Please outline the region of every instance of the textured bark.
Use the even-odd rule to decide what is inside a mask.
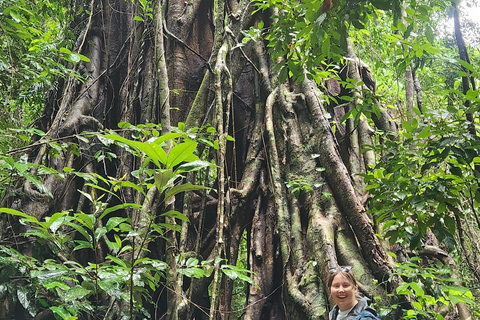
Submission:
[[[413,71],[411,65],[406,66],[405,77],[405,87],[406,107],[406,111],[409,116],[414,115],[415,99],[415,89],[414,84]]]
[[[414,74],[412,63],[408,63],[405,67],[405,72],[404,76],[405,80],[405,104],[406,114],[407,118],[414,116],[415,98]],[[408,5],[406,1],[403,1],[402,8],[401,17],[401,21],[405,27],[408,27],[408,24],[405,19],[407,15],[405,11]],[[405,52],[405,49],[402,44],[404,51]],[[404,57],[405,59],[405,53]]]
[[[422,88],[419,80],[416,74],[415,68],[415,64],[412,60],[411,66],[413,81],[416,94],[416,97],[417,107],[419,110],[421,114],[423,114],[422,99]]]
[[[118,146],[116,160],[97,163],[93,156],[100,148],[81,142],[81,157],[65,152],[58,158],[48,157],[49,147],[43,143],[46,138],[76,141],[75,134],[102,128],[115,129],[121,120],[135,124],[151,122],[162,124],[162,133],[169,132],[171,124],[186,123],[187,129],[209,123],[216,127],[219,149],[205,156],[217,160],[216,182],[205,181],[194,174],[188,176],[189,181],[205,184],[215,190],[177,196],[172,203],[162,204],[155,186],[145,196],[130,188],[121,189],[117,194],[122,201],[141,204],[143,210],[127,209],[118,214],[133,219],[140,232],[132,241],[150,250],[130,254],[136,257],[146,255],[165,260],[170,268],[158,289],[150,292],[155,301],[144,300],[144,307],[158,319],[234,319],[232,304],[235,283],[221,272],[222,262],[215,265],[214,275],[200,279],[184,277],[177,271],[177,257],[183,255],[209,260],[219,257],[234,265],[238,261],[243,234],[247,234],[247,261],[253,283],[243,292],[244,319],[324,319],[331,306],[324,281],[328,268],[350,263],[359,277],[361,291],[366,295],[386,297],[389,289],[375,284],[374,280],[381,282],[392,276],[392,267],[365,208],[367,193],[359,176],[375,161],[375,154],[360,152],[375,143],[370,125],[364,118],[358,123],[350,120],[344,129],[333,133],[326,106],[321,103],[323,93],[316,84],[307,80],[299,84],[279,84],[263,41],[232,49],[242,38],[241,32],[262,18],[248,1],[170,1],[164,5],[153,0],[153,20],[144,15],[138,3],[120,0],[112,2],[95,0],[87,23],[78,40],[77,50],[90,58],[90,63],[80,63],[78,68],[87,76],[83,84],[70,77],[53,95],[43,114],[51,116],[41,127],[48,135],[32,144],[31,161],[63,171],[65,167],[137,183],[134,171],[139,168],[139,160]],[[93,209],[78,189],[88,194],[93,189],[75,175],[62,180],[50,175],[45,182],[54,197],[47,197],[28,182],[18,185],[24,190],[23,197],[11,199],[10,206],[41,219],[64,208],[91,213]],[[165,222],[182,225],[182,232],[169,231],[163,239],[149,242],[140,236],[148,232],[151,220],[160,218],[167,208],[179,208],[190,220],[189,224],[169,217]],[[365,87],[347,93],[353,97],[350,109],[363,102],[363,89],[375,90],[374,83],[368,81],[369,68],[349,48],[349,77],[364,81]],[[376,127],[395,134],[396,126],[379,102],[380,116],[373,119]],[[132,301],[113,301],[105,317],[113,319],[132,308]],[[294,194],[291,184],[299,181],[309,186]],[[32,318],[24,311],[22,320]]]
[[[458,8],[456,3],[452,3],[453,9],[454,22],[455,32],[455,38],[457,45],[459,53],[459,58],[470,65],[470,60],[467,48],[463,39],[461,28]],[[470,89],[476,90],[475,80],[471,73],[468,69],[463,66],[461,66],[462,71],[467,75],[462,75],[462,91],[465,95]],[[466,99],[464,103],[465,108],[467,111],[466,117],[470,124],[471,128],[470,130],[472,134],[475,134],[474,121],[474,114],[469,110],[471,105],[471,100]]]

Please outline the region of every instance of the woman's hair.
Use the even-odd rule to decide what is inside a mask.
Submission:
[[[330,289],[331,287],[335,276],[340,274],[354,286],[357,286],[357,282],[353,271],[351,266],[338,266],[337,268],[333,268],[329,269],[329,274],[327,278],[327,283],[326,283],[329,290],[332,290]],[[358,290],[357,291],[356,298],[360,300],[361,296]]]

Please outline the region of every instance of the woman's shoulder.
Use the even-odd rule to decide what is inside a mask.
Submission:
[[[373,308],[367,307],[358,314],[355,318],[355,320],[380,320],[381,318],[381,317]]]

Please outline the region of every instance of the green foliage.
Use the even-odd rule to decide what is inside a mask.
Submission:
[[[403,139],[386,143],[388,148],[383,158],[372,172],[365,176],[365,180],[368,184],[367,188],[372,193],[371,210],[379,222],[384,222],[385,235],[393,242],[399,242],[409,245],[412,250],[421,246],[420,239],[426,235],[427,230],[432,230],[440,240],[452,250],[455,245],[454,235],[456,230],[455,217],[467,217],[475,213],[475,209],[478,205],[480,191],[478,187],[479,177],[476,168],[480,158],[478,146],[480,142],[478,136],[470,134],[468,122],[463,119],[463,112],[452,113],[445,110],[429,112],[429,122],[421,123],[414,119],[410,122],[404,122],[400,133]]]
[[[296,178],[298,179],[291,180],[287,182],[287,188],[298,198],[302,192],[307,193],[308,193],[313,196],[314,191],[310,184],[306,179],[302,178]]]
[[[154,124],[134,126],[121,122],[120,127],[136,138],[127,139],[113,131],[106,133],[89,133],[79,139],[99,140],[106,148],[96,153],[97,161],[105,161],[109,157],[114,158],[109,149],[112,144],[117,144],[140,159],[142,164],[136,174],[136,182],[77,171],[72,168],[65,168],[63,173],[56,173],[60,179],[66,174],[75,175],[84,180],[90,191],[77,191],[90,202],[91,212],[62,211],[40,221],[35,216],[8,208],[0,208],[0,212],[18,217],[21,223],[28,226],[24,236],[30,238],[38,252],[31,255],[25,255],[9,246],[0,246],[3,253],[0,257],[0,292],[11,296],[33,316],[43,309],[50,308],[59,319],[77,319],[86,314],[108,316],[108,308],[99,301],[108,298],[129,302],[130,308],[123,317],[128,320],[133,316],[152,318],[143,306],[145,301],[153,302],[151,294],[161,285],[168,267],[164,261],[149,257],[147,244],[164,237],[165,231],[181,231],[181,224],[166,224],[166,217],[189,222],[188,217],[174,209],[154,214],[144,211],[141,204],[124,202],[119,195],[125,188],[131,188],[146,196],[149,189],[155,187],[161,195],[160,200],[166,206],[178,193],[202,189],[206,187],[183,182],[185,174],[216,166],[205,160],[201,160],[197,154],[197,139],[202,143],[210,139],[200,130],[184,131],[182,124],[173,132],[161,136]],[[231,278],[252,283],[248,270],[242,267],[229,265],[222,259],[203,261],[188,253],[180,253],[177,257],[177,273],[183,276],[201,278],[210,276],[215,265],[221,264],[221,272]],[[3,170],[9,170],[11,175],[22,177],[36,184],[39,191],[43,190],[37,177],[28,173],[31,167],[39,171],[44,167],[31,165],[23,158],[19,161],[3,156]],[[99,250],[105,244],[108,253],[105,258]],[[86,263],[78,260],[79,256],[90,256]],[[143,216],[142,221],[137,221],[137,216]],[[68,150],[66,146],[61,148],[62,152]],[[10,281],[12,276],[18,281]],[[211,140],[207,145],[214,146]],[[215,132],[206,128],[210,134]]]
[[[34,185],[41,193],[45,193],[50,197],[54,197],[46,187],[43,182],[44,177],[51,174],[61,176],[63,175],[42,165],[33,164],[28,162],[26,155],[22,155],[17,161],[14,157],[4,156],[0,156],[0,167],[4,184],[0,192],[1,196],[12,196],[14,191],[13,189],[15,182],[21,179],[24,179]],[[32,170],[35,170],[36,175],[32,174]]]
[[[24,288],[23,300],[19,298],[19,302],[34,317],[43,307],[48,307],[62,319],[75,319],[82,314],[95,314],[107,312],[101,305],[100,301],[105,294],[119,300],[130,301],[132,292],[135,299],[133,313],[146,313],[142,308],[142,300],[151,298],[146,288],[155,289],[166,270],[166,263],[152,258],[128,259],[129,254],[133,255],[134,250],[146,250],[140,246],[132,247],[132,235],[134,227],[128,219],[119,219],[115,217],[108,219],[105,227],[101,227],[100,220],[93,214],[63,212],[54,214],[44,222],[38,221],[33,217],[10,209],[2,208],[1,211],[22,217],[22,221],[31,225],[32,229],[25,234],[46,245],[54,255],[62,257],[62,261],[25,256],[12,248],[1,247],[5,257],[1,262],[3,272],[13,273],[19,280],[14,282],[2,281],[1,286],[12,292],[20,287]],[[113,254],[107,256],[105,261],[98,261],[97,245],[102,237],[106,237],[107,233],[116,241],[107,242]],[[80,251],[94,251],[94,261],[83,266],[78,262],[74,253]],[[72,238],[72,230],[76,230],[81,237]],[[47,254],[47,249],[41,256]]]
[[[381,236],[415,254],[425,245],[424,240],[429,231],[433,232],[443,248],[455,257],[458,264],[465,268],[462,280],[469,279],[469,272],[460,253],[457,223],[467,224],[477,232],[479,198],[478,149],[479,141],[478,128],[465,119],[468,112],[478,112],[479,103],[477,90],[472,89],[463,94],[460,77],[469,73],[478,79],[478,55],[476,51],[469,51],[472,55],[470,64],[458,60],[457,48],[452,39],[441,39],[439,34],[434,31],[445,15],[444,11],[452,3],[440,1],[408,2],[405,23],[394,19],[390,15],[378,11],[367,28],[353,33],[353,40],[359,56],[370,65],[377,82],[376,98],[381,100],[391,114],[399,120],[399,136],[393,137],[383,132],[377,132],[375,149],[380,161],[364,176],[370,196],[369,211],[382,228]],[[438,304],[455,305],[458,301],[470,304],[478,296],[471,283],[465,282],[468,289],[451,287],[452,283],[447,274],[438,274],[446,268],[414,262],[400,265],[398,271],[405,281],[395,294],[414,298],[413,309],[406,311],[404,318],[431,319],[444,319],[433,311]],[[423,89],[423,114],[417,108],[414,115],[405,115],[403,101],[405,101],[404,72],[413,61],[415,70]],[[358,112],[370,118],[369,102],[365,101],[345,116],[358,117]],[[466,238],[467,249],[475,250]],[[471,103],[468,110],[465,105],[467,99]],[[432,290],[428,281],[436,283]],[[416,270],[406,272],[409,267]]]
[[[377,15],[376,23],[370,25],[368,29],[355,33],[355,42],[362,56],[371,61],[374,66],[373,70],[382,85],[377,87],[377,95],[386,101],[388,107],[401,110],[400,100],[405,100],[402,79],[405,69],[413,61],[424,88],[424,108],[422,115],[418,109],[411,120],[401,122],[398,140],[393,140],[379,132],[378,137],[385,143],[376,150],[382,157],[373,170],[364,177],[372,196],[371,209],[378,222],[384,222],[385,235],[392,243],[399,242],[413,249],[420,247],[422,239],[430,229],[450,250],[454,248],[456,230],[455,219],[472,218],[478,202],[473,200],[478,188],[477,158],[479,141],[477,133],[473,135],[465,114],[479,110],[478,90],[470,90],[464,94],[460,86],[460,77],[468,71],[478,78],[478,72],[474,66],[456,58],[457,53],[446,46],[439,46],[439,40],[432,36],[443,12],[451,4],[441,1],[419,1],[410,3],[406,10],[405,24],[401,21],[395,21],[386,15]],[[369,116],[368,103],[366,108],[354,111]],[[470,100],[471,104],[469,110],[464,107],[464,100]]]
[[[72,52],[66,48],[71,46],[68,35],[64,31],[70,21],[70,14],[69,7],[58,1],[40,0],[42,1],[21,0],[17,1],[3,0],[0,4],[0,26],[2,33],[0,44],[0,101],[2,106],[0,110],[0,128],[12,127],[29,124],[40,114],[46,97],[45,93],[54,85],[56,77],[63,77],[75,73],[58,58],[62,57],[69,61],[76,62],[80,60],[89,60],[85,57]]]
[[[313,196],[315,190],[318,190],[326,183],[322,181],[317,181],[313,182],[306,178],[302,177],[294,177],[294,178],[286,182],[286,186],[289,191],[297,198],[307,195]],[[321,191],[321,196],[327,199],[331,197],[331,193],[325,191]],[[325,168],[317,167],[316,170],[319,173],[325,171]],[[311,156],[316,159],[319,155],[315,154]]]
[[[300,82],[304,79],[306,70],[308,77],[314,79],[320,84],[325,72],[332,72],[332,69],[325,68],[325,61],[333,61],[338,64],[343,62],[344,56],[346,51],[348,34],[352,28],[364,29],[377,10],[391,10],[398,12],[401,1],[349,1],[343,0],[335,1],[333,6],[324,7],[325,3],[332,2],[318,0],[306,2],[301,4],[295,1],[259,0],[255,2],[259,10],[266,10],[270,8],[275,8],[274,21],[265,36],[272,56],[277,63],[274,69],[279,71],[279,81],[284,82],[288,77]]]
[[[247,281],[244,281],[239,277],[232,278],[233,282],[232,303],[232,309],[235,313],[236,318],[239,319],[244,312],[244,308],[247,302],[249,286],[252,282],[252,281],[248,276],[249,271],[243,274],[249,278]],[[248,270],[248,257],[249,253],[248,248],[248,243],[247,230],[244,230],[241,238],[238,252],[238,256],[237,260],[236,267],[242,270]]]
[[[435,311],[438,307],[443,305],[451,309],[461,302],[471,306],[475,304],[474,298],[471,291],[464,287],[454,284],[459,280],[452,277],[453,273],[452,267],[438,262],[430,266],[428,261],[416,258],[412,258],[410,262],[401,263],[397,264],[396,272],[391,277],[400,276],[404,281],[401,285],[396,288],[396,295],[405,296],[410,300],[409,307],[405,306],[394,305],[387,307],[380,307],[381,313],[385,315],[394,309],[401,307],[404,309],[402,319],[431,319],[444,320],[445,318],[439,313]]]
[[[134,21],[138,21],[142,22],[153,19],[153,5],[152,1],[148,0],[139,0],[138,2],[140,6],[141,10],[141,14],[140,16],[138,15],[134,17]],[[136,1],[132,0],[132,3]]]

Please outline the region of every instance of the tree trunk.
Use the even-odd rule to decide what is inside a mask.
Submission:
[[[299,84],[278,84],[277,75],[271,67],[273,63],[262,41],[233,48],[242,38],[242,31],[255,24],[262,14],[251,15],[255,7],[248,1],[215,1],[216,7],[210,1],[170,1],[163,7],[159,1],[147,2],[146,9],[139,2],[94,0],[74,50],[90,58],[90,62],[80,62],[76,67],[86,80],[82,82],[70,77],[56,89],[55,96],[60,98],[47,102],[41,127],[47,135],[31,144],[29,156],[32,162],[63,172],[66,168],[137,183],[139,160],[118,146],[115,159],[97,162],[93,156],[100,150],[99,145],[86,143],[76,136],[84,132],[116,128],[121,121],[133,124],[162,123],[162,134],[185,121],[187,129],[211,123],[215,127],[219,146],[215,153],[217,169],[215,182],[207,186],[216,188],[215,192],[177,196],[171,204],[159,205],[160,194],[154,185],[145,196],[130,187],[117,193],[123,202],[142,204],[143,210],[127,208],[120,215],[136,221],[142,233],[148,231],[149,221],[156,219],[169,208],[179,208],[191,220],[189,225],[171,217],[164,221],[172,225],[181,224],[182,231],[169,231],[163,239],[148,244],[149,251],[130,253],[164,258],[169,267],[162,285],[150,293],[158,300],[146,299],[142,304],[157,319],[233,319],[232,308],[234,282],[222,272],[222,262],[215,264],[212,276],[199,279],[185,277],[177,271],[180,256],[190,255],[207,260],[222,257],[226,264],[235,265],[239,258],[242,235],[246,233],[248,268],[252,271],[251,282],[244,293],[244,319],[326,319],[331,306],[324,281],[330,267],[347,264],[352,265],[365,295],[385,298],[390,289],[373,283],[390,279],[392,264],[366,210],[367,193],[358,174],[365,172],[375,159],[373,154],[360,152],[373,143],[370,126],[365,119],[357,123],[349,119],[343,131],[332,131],[333,111],[330,116],[321,99],[323,94],[315,83],[307,80]],[[27,181],[21,182],[22,196],[11,198],[4,205],[32,215],[41,220],[63,210],[93,212],[93,208],[84,197],[92,192],[103,193],[75,175],[66,173],[64,180],[52,174],[45,179],[45,186],[54,196],[49,197]],[[80,155],[64,150],[56,157],[52,156],[49,139],[79,143]],[[132,308],[127,302],[113,299],[101,303],[114,306],[102,315],[110,319],[121,319],[121,312]],[[350,47],[349,77],[360,80],[367,66],[357,59]],[[374,117],[375,125],[387,131],[395,131],[395,124],[377,101],[382,115]],[[361,91],[347,93],[354,97],[343,113],[361,103]],[[28,312],[18,312],[15,319],[32,319]],[[106,253],[98,257],[99,263],[106,261]],[[132,241],[138,245],[141,236],[135,236]],[[84,257],[78,261],[86,266],[88,258]],[[188,179],[202,181],[198,176],[193,175]]]

